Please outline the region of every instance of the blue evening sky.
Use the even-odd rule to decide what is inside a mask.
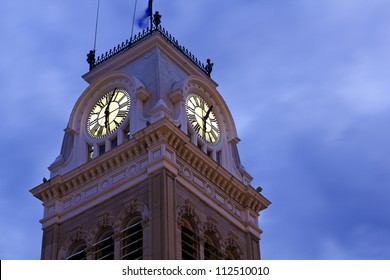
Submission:
[[[262,186],[264,194],[273,204],[261,214],[262,241],[261,246],[263,259],[390,259],[390,0],[237,0],[215,1],[154,0],[154,9],[162,13],[162,25],[183,45],[203,61],[210,57],[214,63],[213,77],[232,112],[241,142],[238,147],[243,164],[254,178],[253,187]],[[81,77],[88,69],[86,54],[93,46],[97,0],[26,0],[22,1],[0,1],[0,36],[0,111],[1,123],[0,146],[0,259],[39,259],[42,235],[40,222],[43,211],[41,203],[28,192],[41,183],[44,176],[49,177],[48,167],[59,154],[63,135],[71,111],[77,99],[87,86]],[[97,53],[101,54],[130,37],[134,0],[102,0],[97,41]],[[138,16],[146,8],[148,0],[138,0]]]

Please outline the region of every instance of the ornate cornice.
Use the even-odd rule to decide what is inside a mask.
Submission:
[[[171,152],[176,153],[176,158],[170,158],[171,161],[181,160],[194,169],[200,174],[220,192],[224,193],[231,199],[237,202],[242,208],[249,208],[256,212],[258,212],[268,207],[269,201],[250,186],[246,186],[215,161],[199,150],[199,148],[192,143],[187,135],[173,124],[169,119],[163,118],[134,134],[131,140],[119,146],[115,150],[110,151],[61,176],[54,177],[31,190],[32,194],[47,205],[59,199],[72,193],[76,193],[81,187],[106,179],[106,185],[110,183],[107,179],[108,175],[112,176],[117,171],[124,168],[129,168],[140,159],[148,156],[148,151],[154,147],[163,144],[170,148]],[[127,173],[133,174],[135,171],[129,169]],[[75,197],[75,200],[81,201],[82,197]]]
[[[176,133],[170,133],[166,135],[168,143],[176,152],[177,156],[186,162],[190,166],[195,169],[211,183],[221,190],[245,208],[249,208],[256,212],[263,210],[270,205],[270,201],[256,191],[253,187],[245,185],[228,171],[212,159],[206,154],[202,152],[199,152],[199,148],[189,141],[189,137],[180,130],[172,127]]]

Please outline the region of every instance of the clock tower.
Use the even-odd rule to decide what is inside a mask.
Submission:
[[[44,213],[41,221],[43,232],[41,259],[260,259],[260,241],[259,213],[271,203],[258,191],[251,186],[252,178],[241,164],[237,148],[239,140],[231,113],[210,75],[212,67],[210,60],[203,64],[184,48],[161,25],[156,11],[154,25],[96,59],[92,51],[88,57],[91,70],[82,77],[90,84],[80,96],[72,111],[65,131],[60,154],[50,166],[50,179],[32,189],[31,193],[43,203]]]

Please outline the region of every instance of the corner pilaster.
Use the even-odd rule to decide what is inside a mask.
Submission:
[[[175,197],[176,189],[176,175],[164,168],[149,174],[149,193],[150,215],[150,253],[151,259],[157,259],[164,260],[175,259],[176,255],[176,215],[175,211],[176,207],[176,195]]]

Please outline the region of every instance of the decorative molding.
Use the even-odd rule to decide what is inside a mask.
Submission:
[[[71,231],[69,238],[65,241],[61,247],[58,252],[58,259],[62,260],[68,258],[71,254],[70,250],[73,246],[81,241],[84,241],[88,247],[88,243],[92,240],[90,235],[89,234],[85,229],[84,231],[83,225],[79,225],[79,226],[73,228]],[[87,252],[86,248],[85,251]]]
[[[98,224],[100,228],[104,228],[110,225],[109,220],[109,214],[107,213],[105,213],[99,217],[98,218]]]
[[[138,212],[138,207],[137,198],[132,199],[130,202],[129,202],[125,204],[126,210],[129,215],[133,215],[134,213]]]
[[[237,217],[243,216],[242,212],[248,208],[254,214],[267,207],[270,203],[267,199],[257,192],[250,186],[246,186],[238,179],[233,176],[225,169],[199,150],[190,140],[186,134],[168,119],[164,118],[138,131],[129,141],[77,168],[61,176],[57,176],[31,190],[34,196],[43,201],[46,209],[44,220],[60,213],[93,198],[110,189],[117,186],[122,182],[149,170],[152,163],[150,160],[154,158],[156,164],[162,159],[168,163],[173,163],[181,177],[191,182],[203,192]],[[157,151],[159,146],[165,146],[164,150],[160,150],[162,158],[157,154],[148,155],[150,151]]]
[[[216,233],[217,231],[217,220],[210,216],[209,217],[208,215],[207,220],[204,225],[204,232],[206,232],[208,231],[212,233]]]
[[[122,170],[116,173],[100,182],[84,189],[68,198],[64,199],[62,205],[62,209],[66,210],[79,204],[86,200],[94,197],[105,191],[121,181],[133,176],[142,171],[145,167],[148,161],[144,159],[139,161],[138,161],[126,169],[122,169]],[[53,209],[47,207],[47,216],[54,213]]]
[[[219,192],[215,191],[215,197],[223,203],[221,193],[226,193],[228,197],[239,203],[244,208],[249,208],[258,213],[260,211],[268,207],[270,203],[266,198],[254,190],[250,185],[246,185],[217,163],[211,159],[204,153],[199,153],[199,148],[191,143],[186,143],[184,144],[179,142],[176,146],[176,151],[177,163],[182,166],[188,166],[184,175],[183,167],[180,168],[181,174],[188,179],[195,182],[197,185],[202,186],[201,180],[193,179],[197,177],[194,172],[189,172],[189,165],[196,170],[202,178],[207,178],[210,185],[218,186]],[[174,138],[169,143],[174,143]]]
[[[193,223],[194,229],[197,232],[199,232],[199,228],[200,222],[196,214],[196,209],[193,203],[188,199],[186,199],[185,202],[177,207],[178,211],[177,212],[177,220],[178,226],[181,230],[183,219],[187,220],[188,222]]]
[[[170,101],[174,104],[175,104],[183,100],[184,99],[183,96],[183,90],[180,88],[178,88],[176,89],[170,93],[168,95]]]
[[[138,87],[136,91],[136,97],[143,102],[147,101],[150,97],[151,96],[150,92],[149,92],[144,88],[146,87]]]
[[[237,251],[235,252],[239,255],[240,259],[245,259],[244,253],[242,249],[239,244],[237,234],[236,236],[233,232],[229,231],[228,233],[228,237],[223,241],[225,250],[230,250]]]
[[[121,225],[120,230],[121,230],[126,227],[129,220],[127,220],[135,217],[138,216],[142,219],[141,223],[142,225],[142,221],[146,227],[147,224],[149,219],[148,217],[149,213],[149,209],[147,205],[141,202],[136,198],[138,197],[131,197],[125,201],[124,204],[124,209],[117,215],[117,219],[121,221]]]
[[[224,194],[220,191],[217,191],[211,182],[205,181],[199,176],[194,174],[190,167],[183,164],[182,162],[178,161],[179,166],[180,166],[179,170],[179,174],[186,178],[188,181],[192,182],[197,186],[206,194],[211,198],[215,199],[216,202],[224,206],[225,209],[232,213],[236,216],[244,221],[244,218],[241,211],[239,210],[240,206],[236,206],[236,202],[234,202],[230,199],[228,195]]]
[[[186,201],[185,199],[185,203],[184,205],[181,209],[182,211],[180,213],[185,216],[193,218],[195,217],[195,207],[188,198]]]
[[[64,132],[70,134],[68,135],[73,135],[71,136],[78,134],[76,133],[78,132],[73,129],[69,127],[66,127],[64,130]]]
[[[152,123],[165,118],[169,119],[173,118],[174,114],[168,106],[163,99],[160,98],[156,103],[156,104],[149,112],[149,113],[151,116],[151,121]]]
[[[71,237],[70,237],[72,241],[72,242],[76,242],[80,240],[81,238],[81,226],[80,226],[76,228],[71,232]]]

